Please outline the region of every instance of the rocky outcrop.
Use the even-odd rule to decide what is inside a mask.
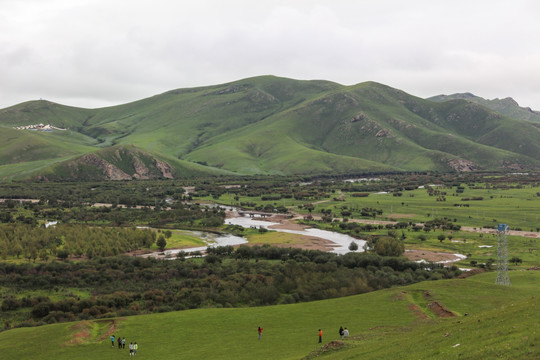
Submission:
[[[462,159],[453,159],[449,161],[449,166],[454,170],[460,172],[466,172],[475,171],[480,169],[479,166],[468,160]]]
[[[88,154],[69,162],[64,165],[68,167],[69,176],[74,179],[87,180],[124,180],[141,179],[174,178],[172,167],[166,162],[156,159],[151,155],[137,149],[123,148],[114,149],[114,152],[100,152]]]
[[[132,164],[135,171],[133,175],[134,178],[139,179],[150,179],[149,175],[150,171],[149,170],[139,158],[136,154],[133,154],[132,160]]]
[[[164,178],[173,179],[174,177],[173,172],[171,166],[167,163],[156,159],[156,167],[161,173]]]
[[[131,180],[132,176],[126,173],[117,167],[105,160],[92,153],[85,155],[81,158],[79,162],[88,165],[92,166],[102,171],[105,178],[112,180]]]

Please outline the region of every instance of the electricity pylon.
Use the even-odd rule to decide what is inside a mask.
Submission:
[[[510,286],[510,280],[508,274],[508,250],[507,237],[509,229],[507,224],[498,224],[498,230],[497,234],[498,238],[497,247],[497,273],[496,284]]]

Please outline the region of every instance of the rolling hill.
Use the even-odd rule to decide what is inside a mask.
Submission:
[[[513,170],[534,169],[540,167],[540,124],[510,118],[472,102],[463,100],[436,102],[422,99],[381,84],[370,82],[347,86],[325,81],[301,81],[270,76],[262,76],[214,86],[174,90],[132,103],[97,109],[79,109],[42,100],[23,103],[0,111],[1,143],[0,178],[81,179],[120,179],[184,177],[226,174],[306,174],[402,171],[459,171],[505,169]],[[12,129],[17,126],[41,123],[67,129],[63,131],[44,132]]]
[[[243,308],[201,309],[116,318],[109,318],[7,330],[0,333],[0,347],[6,359],[118,359],[128,356],[128,351],[110,347],[109,334],[125,337],[127,342],[136,341],[139,345],[138,355],[146,359],[333,359],[496,359],[538,359],[540,355],[538,327],[538,314],[540,303],[537,292],[540,279],[538,271],[516,271],[511,274],[512,287],[495,285],[496,272],[477,275],[464,279],[430,281],[348,297],[298,304]],[[341,325],[349,328],[351,337],[340,342],[338,330]],[[257,341],[257,326],[264,328],[262,339]],[[323,329],[323,343],[318,345],[318,328]]]

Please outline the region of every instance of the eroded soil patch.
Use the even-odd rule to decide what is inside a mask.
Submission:
[[[87,320],[81,321],[73,325],[70,329],[72,332],[72,338],[63,344],[63,346],[86,344],[94,342],[100,342],[108,338],[117,331],[121,319],[115,319],[111,320],[101,320],[91,321]]]
[[[410,304],[409,303],[408,308],[414,315],[417,319],[428,319],[429,317],[422,311],[420,307],[415,304]]]
[[[339,350],[345,347],[345,342],[341,341],[334,340],[324,345],[324,346],[317,350],[313,352],[301,360],[307,360],[316,358],[322,355],[322,354],[331,352]]]
[[[428,308],[438,317],[456,317],[456,314],[447,309],[438,302],[436,301],[435,301],[428,304]]]
[[[73,345],[77,345],[89,343],[92,338],[93,325],[91,321],[84,320],[86,321],[81,321],[72,326],[70,329],[73,333],[72,338],[62,345],[66,346]]]

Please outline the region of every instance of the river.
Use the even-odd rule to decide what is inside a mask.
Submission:
[[[292,230],[278,227],[279,223],[269,221],[259,220],[256,218],[241,216],[236,216],[225,220],[226,224],[238,225],[246,228],[255,227],[257,228],[262,227],[273,231],[289,233],[320,238],[331,242],[334,244],[331,252],[339,254],[344,254],[350,252],[349,248],[350,242],[355,242],[358,246],[357,252],[362,252],[365,242],[364,240],[357,239],[348,235],[330,231],[313,228],[308,228],[301,230]]]
[[[276,227],[279,223],[269,221],[259,220],[260,218],[247,217],[238,214],[225,220],[226,224],[238,225],[246,228],[255,227],[257,228],[262,227],[272,231],[276,231],[301,235],[320,238],[332,242],[333,244],[331,252],[339,254],[344,254],[350,252],[348,247],[352,241],[358,244],[358,252],[362,252],[365,241],[354,238],[348,235],[330,231],[313,228],[308,228],[301,230],[293,230]],[[157,257],[161,258],[174,259],[179,252],[183,252],[187,253],[194,252],[204,252],[207,247],[212,247],[233,245],[239,245],[247,243],[246,238],[229,234],[216,234],[207,232],[195,231],[189,231],[190,235],[195,236],[205,241],[208,245],[198,247],[166,250],[162,252],[160,251],[142,255],[144,257]]]

